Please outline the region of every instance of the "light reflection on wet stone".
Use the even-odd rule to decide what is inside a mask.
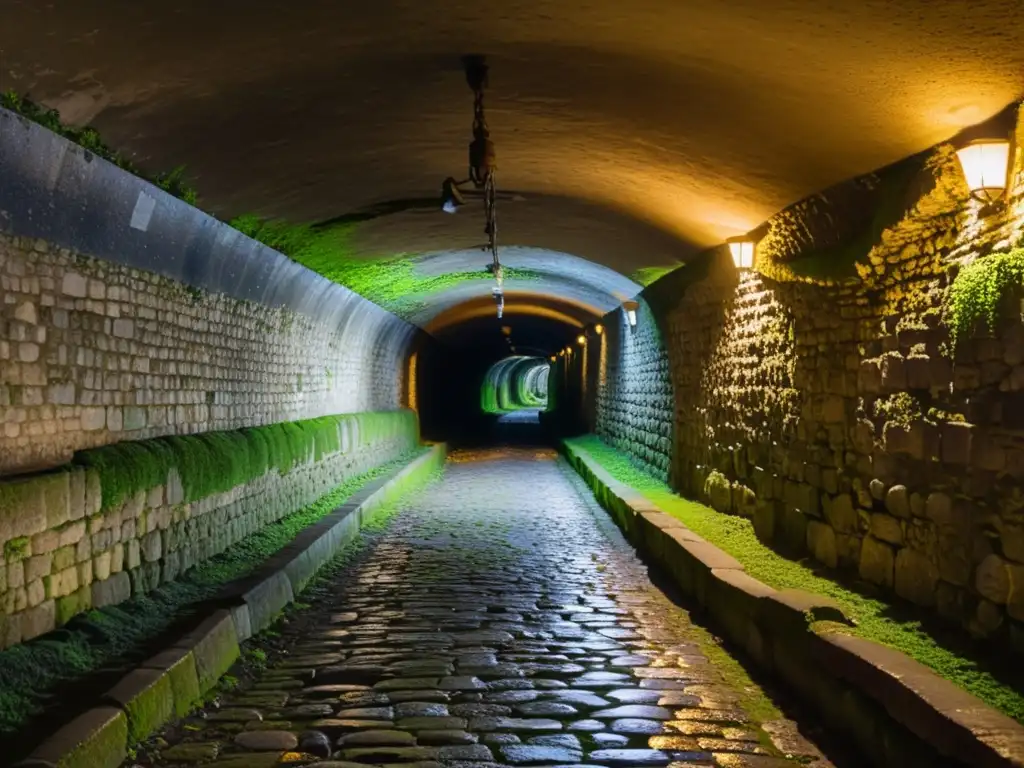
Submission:
[[[315,629],[291,638],[290,656],[268,671],[259,686],[226,702],[220,719],[192,720],[190,729],[172,728],[165,735],[170,741],[196,745],[195,754],[218,756],[212,768],[225,768],[278,744],[286,750],[301,733],[302,744],[331,745],[335,762],[439,767],[439,761],[463,768],[491,765],[716,766],[720,768],[830,766],[785,720],[772,725],[793,760],[764,754],[770,741],[737,705],[740,698],[701,654],[686,615],[652,585],[643,566],[578,480],[546,453],[492,452],[481,462],[466,453],[455,457],[442,481],[410,497],[364,558],[336,574],[318,610]],[[154,764],[167,768],[190,765],[157,758]],[[276,730],[259,732],[262,721],[272,723]]]

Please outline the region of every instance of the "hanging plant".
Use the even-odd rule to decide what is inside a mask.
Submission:
[[[1018,295],[1024,284],[1024,249],[1015,249],[1007,253],[999,253],[977,259],[962,268],[950,286],[945,300],[944,317],[954,348],[971,336],[982,321],[986,330],[991,333],[995,331],[1002,303],[1008,298]]]

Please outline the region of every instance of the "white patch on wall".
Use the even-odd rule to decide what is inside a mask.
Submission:
[[[130,227],[144,232],[147,231],[156,203],[156,199],[148,194],[144,191],[140,191],[133,211],[130,223]]]

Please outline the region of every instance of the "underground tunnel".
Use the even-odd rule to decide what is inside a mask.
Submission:
[[[0,758],[20,768],[264,768],[279,766],[796,768],[1024,766],[1024,152],[1024,11],[1016,0],[805,2],[799,0],[523,2],[504,7],[388,0],[353,9],[329,3],[6,3],[0,10]]]

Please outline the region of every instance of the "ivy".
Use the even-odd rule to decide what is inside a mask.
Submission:
[[[89,126],[77,127],[68,125],[63,122],[57,110],[45,107],[12,90],[0,94],[0,107],[13,112],[67,139],[88,151],[112,163],[123,170],[146,180],[168,193],[193,206],[197,205],[197,192],[184,180],[185,166],[180,166],[168,172],[151,176],[144,173],[131,162],[106,144],[95,129]]]
[[[944,316],[954,348],[974,333],[983,322],[986,331],[993,332],[996,328],[1001,306],[1005,299],[1017,295],[1024,284],[1024,249],[1015,249],[1007,253],[998,253],[976,259],[961,269],[948,290],[944,308]]]

